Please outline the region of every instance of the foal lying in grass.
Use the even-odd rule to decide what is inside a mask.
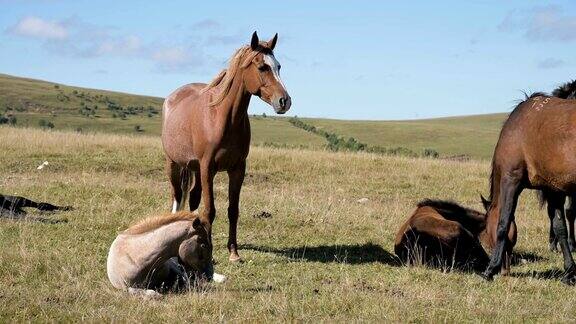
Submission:
[[[484,214],[451,202],[434,200],[425,200],[420,202],[412,215],[401,227],[395,238],[395,252],[403,262],[410,264],[423,264],[442,267],[452,267],[463,270],[483,270],[489,261],[488,256],[482,247],[478,238],[481,233],[485,228],[485,218]]]
[[[118,235],[110,247],[107,263],[107,272],[109,280],[115,288],[126,290],[132,294],[150,297],[158,297],[161,292],[176,291],[187,288],[193,280],[202,278],[219,282],[225,281],[225,276],[214,274],[212,258],[212,246],[207,232],[196,215],[190,212],[181,212],[172,214],[147,219],[129,228]]]

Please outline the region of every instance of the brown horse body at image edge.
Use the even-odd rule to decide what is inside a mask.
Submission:
[[[269,42],[260,42],[254,32],[250,45],[241,47],[231,59],[228,69],[224,70],[209,84],[192,83],[178,89],[166,98],[163,108],[162,141],[167,163],[167,169],[172,188],[172,212],[183,209],[189,195],[189,210],[197,210],[202,196],[204,209],[201,215],[202,220],[207,226],[211,238],[211,226],[215,216],[213,181],[215,174],[220,171],[227,171],[229,178],[229,236],[228,245],[231,261],[240,260],[237,250],[236,233],[239,210],[239,196],[245,174],[246,160],[249,150],[251,132],[247,109],[252,95],[256,95],[271,105],[277,113],[283,114],[290,108],[291,100],[279,76],[280,65],[274,56],[273,52],[277,39],[277,34]]]
[[[573,283],[575,276],[576,268],[569,250],[564,212],[565,196],[576,193],[576,120],[576,101],[556,98],[540,93],[535,93],[519,104],[510,115],[503,126],[493,157],[492,164],[490,199],[488,209],[486,234],[490,236],[495,244],[492,252],[491,261],[482,276],[489,280],[500,270],[506,255],[512,251],[511,239],[515,239],[514,214],[518,198],[524,188],[542,190],[548,199],[548,205],[556,212],[553,221],[553,228],[563,253],[565,274],[562,280],[567,283]]]

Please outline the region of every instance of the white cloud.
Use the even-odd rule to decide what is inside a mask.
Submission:
[[[210,19],[205,19],[193,24],[192,28],[198,30],[208,30],[217,29],[221,27],[220,23],[217,22],[217,21]]]
[[[97,56],[108,55],[125,56],[136,55],[142,48],[142,43],[139,37],[131,35],[123,37],[116,39],[106,39],[96,44],[93,55]]]
[[[159,47],[152,50],[149,56],[157,65],[158,68],[163,72],[180,72],[198,68],[206,64],[210,60],[199,48],[193,47],[171,46],[167,46],[163,47]]]
[[[197,30],[191,34],[156,41],[145,40],[136,35],[120,33],[118,29],[100,26],[84,22],[76,17],[72,17],[56,22],[33,16],[29,16],[20,20],[13,26],[6,31],[11,34],[41,41],[44,48],[52,54],[70,57],[87,59],[101,57],[112,57],[150,61],[158,71],[174,73],[186,73],[199,70],[222,61],[223,58],[217,59],[205,54],[203,48],[215,45],[229,45],[242,43],[238,36],[228,36],[220,32],[216,33],[210,30],[218,29],[222,26],[218,22],[211,20],[203,20],[191,25]]]
[[[560,59],[552,58],[547,58],[537,62],[537,67],[541,69],[552,69],[561,67],[567,64],[566,63],[566,62]]]
[[[523,31],[526,38],[533,41],[576,41],[576,16],[572,15],[568,15],[563,12],[562,8],[550,5],[545,7],[537,7],[527,10],[522,11],[516,10],[509,13],[498,27],[502,31],[514,32],[515,31]]]
[[[8,32],[20,36],[51,40],[62,40],[67,38],[69,33],[65,26],[61,23],[53,21],[49,21],[35,16],[29,16],[23,18],[14,25],[8,29]]]

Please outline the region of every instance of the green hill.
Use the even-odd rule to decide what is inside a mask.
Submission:
[[[0,74],[0,116],[16,118],[16,126],[33,127],[48,127],[58,129],[68,129],[87,132],[135,133],[158,136],[160,132],[160,117],[163,98],[135,95],[109,91],[82,88],[49,82],[23,78]],[[357,142],[371,147],[400,148],[420,154],[425,149],[436,151],[443,157],[462,156],[483,159],[490,159],[505,114],[483,115],[403,121],[354,121],[302,118],[303,122],[347,140],[351,137]],[[274,117],[252,116],[253,144],[257,145],[318,148],[326,147],[327,142],[324,137],[294,126],[288,118]],[[299,107],[294,107],[295,113]]]
[[[352,121],[321,119],[305,119],[306,122],[320,128],[345,136],[349,136],[369,145],[392,146],[398,146],[405,147],[417,152],[421,151],[427,148],[434,149],[444,156],[466,155],[475,158],[490,159],[502,125],[507,115],[506,113],[493,114],[404,121]]]

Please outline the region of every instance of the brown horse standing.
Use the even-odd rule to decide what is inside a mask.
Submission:
[[[482,274],[485,279],[490,280],[499,272],[506,254],[512,251],[510,234],[514,228],[514,213],[519,195],[525,188],[542,190],[548,199],[548,203],[554,211],[553,228],[563,252],[565,273],[561,281],[572,284],[576,278],[576,267],[568,246],[564,209],[564,202],[567,194],[576,194],[576,101],[556,98],[540,93],[535,93],[528,97],[513,110],[502,128],[492,161],[491,188],[487,220],[487,233],[494,238],[496,243],[488,267]]]
[[[291,100],[280,78],[280,66],[273,53],[277,40],[277,33],[269,42],[260,42],[255,31],[250,45],[241,47],[232,57],[228,68],[220,73],[210,84],[195,83],[186,85],[178,89],[165,99],[163,110],[162,140],[167,162],[167,169],[172,187],[173,212],[183,209],[188,195],[190,211],[197,210],[202,196],[204,209],[201,218],[211,234],[211,225],[215,217],[215,211],[213,191],[213,180],[216,172],[227,171],[229,178],[229,235],[228,246],[231,262],[240,260],[237,250],[236,232],[239,213],[239,196],[245,174],[246,160],[249,150],[251,133],[247,109],[252,95],[256,95],[272,106],[278,115],[290,110]]]
[[[565,211],[566,219],[568,222],[568,240],[570,251],[572,252],[576,251],[575,225],[576,217],[576,196],[572,195],[567,197],[567,205]],[[567,82],[557,88],[552,92],[552,96],[564,99],[576,99],[576,80]],[[558,240],[554,232],[553,225],[553,221],[555,213],[554,207],[548,204],[547,211],[550,220],[549,241],[549,246],[551,251],[558,251]],[[540,203],[542,207],[548,200],[548,197],[541,191],[539,195]]]

